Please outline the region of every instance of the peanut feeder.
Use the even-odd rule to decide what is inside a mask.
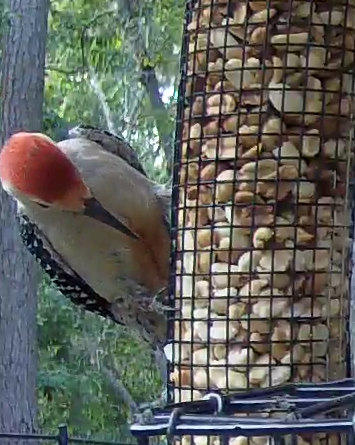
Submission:
[[[177,227],[177,255],[175,298],[177,311],[173,340],[166,346],[166,354],[174,367],[175,402],[201,398],[209,389],[228,391],[284,384],[289,381],[318,382],[347,377],[347,326],[349,291],[350,240],[349,175],[352,171],[353,91],[352,81],[355,39],[355,0],[272,1],[224,1],[200,0],[190,3],[186,34],[188,42],[183,77],[185,108],[183,112],[178,184],[179,204]],[[298,437],[298,444],[339,444],[341,438],[329,435],[320,437]],[[269,438],[249,439],[252,445],[269,444]],[[233,439],[236,445],[248,443],[246,438]],[[196,437],[195,442],[208,442]]]

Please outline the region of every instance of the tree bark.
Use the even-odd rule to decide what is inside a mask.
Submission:
[[[14,203],[0,189],[0,431],[29,433],[35,431],[37,410],[36,395],[37,360],[36,349],[36,325],[38,270],[34,262],[23,246],[20,238],[15,215],[16,211]],[[3,45],[1,92],[1,124],[0,143],[19,130],[32,131],[40,131],[42,127],[45,53],[49,0],[8,0],[5,5],[7,21]]]

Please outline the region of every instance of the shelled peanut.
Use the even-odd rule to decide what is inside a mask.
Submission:
[[[172,376],[176,389],[176,401],[202,397],[210,389],[231,390],[283,384],[288,381],[309,381],[316,382],[346,377],[347,312],[349,283],[350,212],[348,207],[349,175],[352,164],[351,134],[353,129],[353,111],[352,71],[355,59],[355,2],[318,0],[285,2],[280,0],[220,1],[202,0],[195,4],[187,29],[189,37],[183,135],[179,183],[179,203],[177,252],[180,258],[176,278],[176,302],[175,341],[166,346],[166,355],[176,366]]]

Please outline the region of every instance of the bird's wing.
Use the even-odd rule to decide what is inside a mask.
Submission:
[[[106,130],[96,128],[89,125],[80,124],[69,131],[68,136],[69,139],[82,138],[95,142],[103,149],[121,158],[137,171],[146,177],[148,176],[139,160],[136,152],[123,138]],[[164,223],[169,233],[170,231],[171,185],[166,186],[159,184],[154,184],[153,187],[158,201],[162,207],[163,211]]]
[[[111,319],[117,323],[122,324],[120,321],[115,319],[110,308],[111,304],[107,301],[99,296],[60,256],[55,250],[50,242],[43,232],[23,213],[19,213],[18,216],[21,237],[25,246],[34,257],[40,266],[50,278],[52,282],[61,293],[75,304],[91,312],[101,315],[102,317]]]
[[[147,175],[135,151],[123,138],[108,131],[87,125],[82,124],[69,131],[69,139],[79,138],[85,138],[94,142],[101,146],[105,150],[120,157],[128,163],[132,167],[141,173],[142,175],[147,176]]]

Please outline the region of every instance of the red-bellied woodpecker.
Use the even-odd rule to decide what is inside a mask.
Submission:
[[[133,149],[121,139],[109,133],[86,126],[79,126],[71,132],[70,138],[57,144],[44,134],[20,132],[14,135],[6,142],[0,154],[0,179],[3,189],[18,202],[21,234],[26,245],[63,294],[70,298],[74,303],[134,330],[154,347],[163,345],[166,334],[166,315],[155,302],[155,296],[168,285],[170,244],[169,223],[170,191],[148,179]]]

